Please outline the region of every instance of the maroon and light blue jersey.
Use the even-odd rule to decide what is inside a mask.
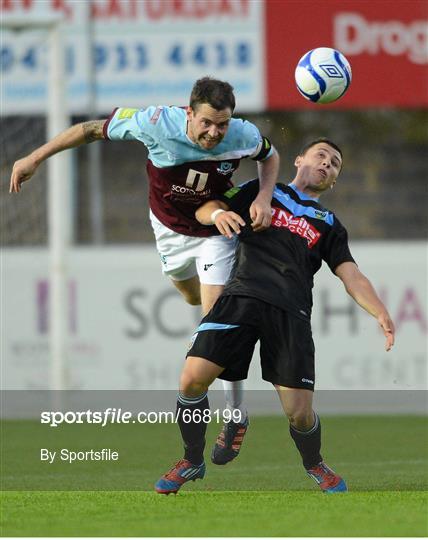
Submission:
[[[148,148],[147,170],[149,181],[149,202],[152,212],[165,226],[178,233],[191,236],[205,237],[219,233],[215,227],[201,225],[195,218],[195,211],[202,204],[210,199],[214,199],[232,187],[231,177],[238,167],[241,159],[247,157],[261,161],[271,156],[273,150],[268,140],[262,136],[255,124],[239,119],[231,118],[226,137],[213,149],[207,150],[192,142],[187,135],[187,118],[186,109],[180,107],[152,106],[145,109],[133,109],[121,108],[115,109],[104,125],[104,137],[111,140],[139,140]]]

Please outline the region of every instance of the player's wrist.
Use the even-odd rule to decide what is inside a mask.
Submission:
[[[215,224],[215,220],[218,215],[223,212],[225,212],[225,210],[220,208],[215,210],[211,213],[211,223],[214,224]]]
[[[27,156],[27,162],[30,161],[32,166],[37,167],[45,160],[44,154],[38,150],[40,149],[37,149]]]

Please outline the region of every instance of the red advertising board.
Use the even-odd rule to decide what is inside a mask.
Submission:
[[[422,0],[266,0],[266,32],[267,108],[274,109],[312,107],[358,108],[377,107],[428,107],[428,1]],[[315,105],[305,100],[297,91],[294,80],[294,70],[299,59],[307,51],[320,46],[332,47],[341,51],[350,62],[353,74],[352,84],[345,96],[332,105]]]

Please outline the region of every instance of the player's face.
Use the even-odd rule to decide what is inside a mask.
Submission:
[[[296,158],[295,164],[298,169],[298,174],[307,184],[307,186],[320,193],[333,186],[340,172],[342,164],[342,158],[337,150],[325,143],[318,143],[307,150],[305,154]]]
[[[188,108],[187,115],[188,122],[187,133],[191,140],[206,150],[210,150],[220,143],[226,134],[228,129],[230,120],[233,112],[228,108],[218,111],[208,104],[201,104],[196,109]]]

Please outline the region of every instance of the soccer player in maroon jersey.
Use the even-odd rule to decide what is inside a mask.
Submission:
[[[205,77],[195,82],[188,107],[150,106],[144,109],[116,108],[108,119],[88,121],[71,127],[14,164],[9,192],[19,192],[22,183],[30,179],[42,161],[61,151],[99,140],[139,140],[148,150],[147,174],[149,182],[150,217],[163,270],[188,303],[195,305],[202,304],[203,314],[207,313],[221,293],[229,275],[234,259],[235,240],[222,237],[214,226],[200,224],[195,217],[195,210],[206,201],[216,198],[232,186],[231,178],[242,158],[249,157],[257,162],[260,188],[249,209],[255,232],[268,228],[271,220],[270,201],[279,170],[279,156],[266,137],[262,136],[256,126],[249,122],[232,117],[235,106],[233,88],[226,82]],[[225,382],[226,400],[229,408],[240,410],[244,419],[241,424],[231,422],[224,426],[223,434],[227,434],[226,441],[234,437],[238,430],[245,433],[248,423],[242,399],[242,382]],[[213,461],[221,465],[234,458],[238,452],[226,444],[214,448]]]

